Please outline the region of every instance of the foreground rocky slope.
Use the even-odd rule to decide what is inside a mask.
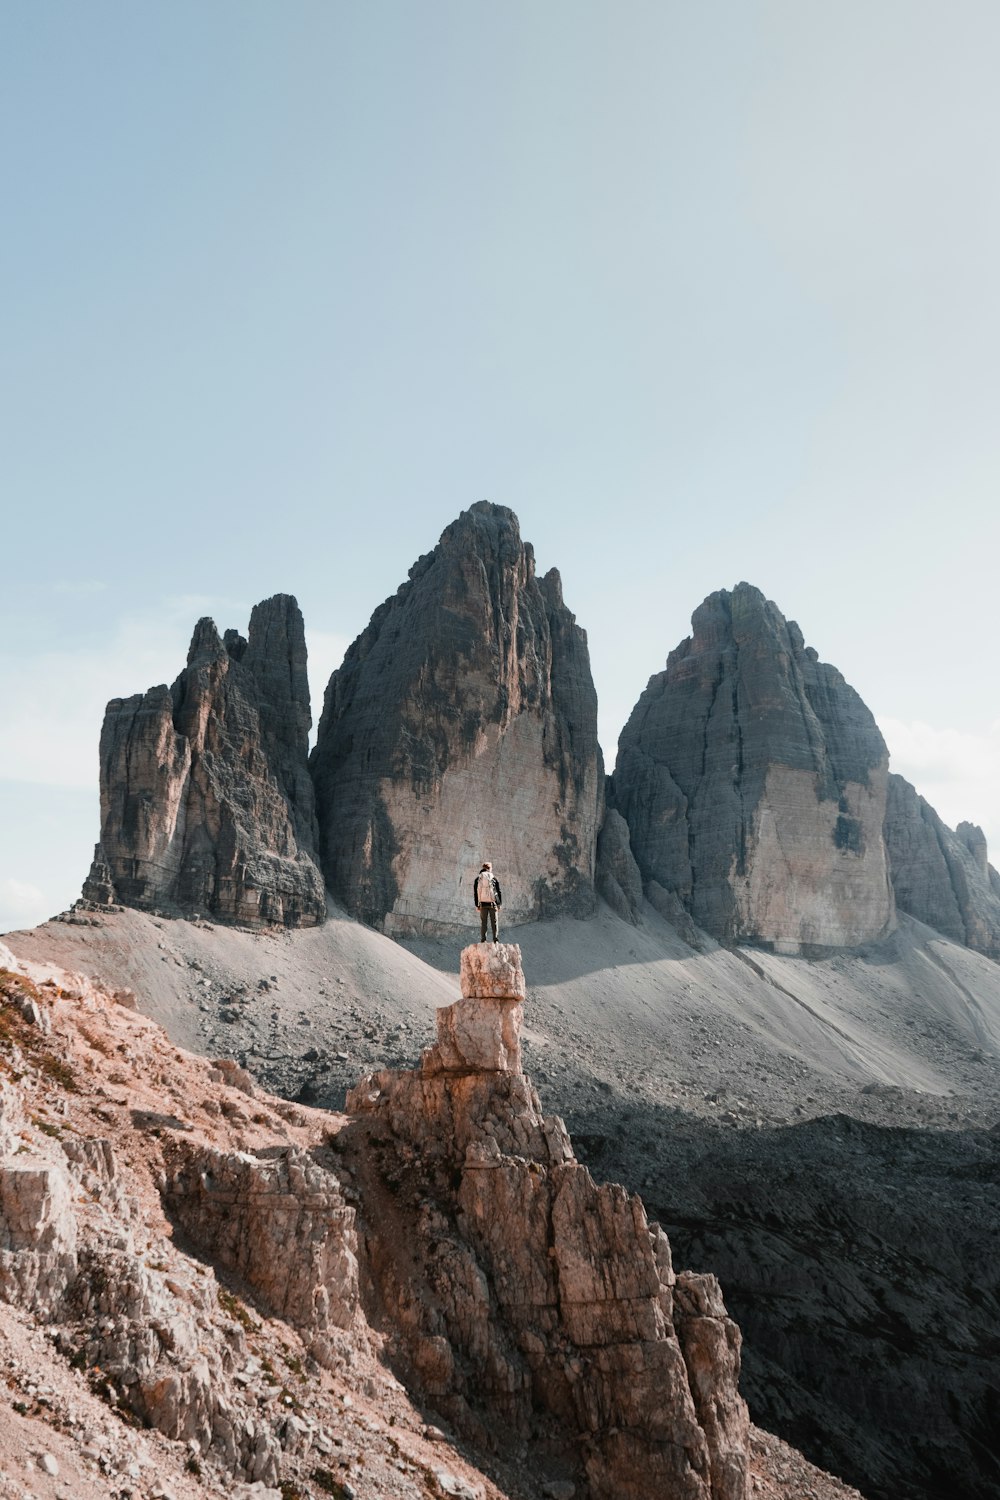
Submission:
[[[390,933],[464,928],[472,905],[471,882],[483,859],[490,858],[502,873],[506,919],[513,923],[564,910],[582,914],[593,909],[594,846],[603,808],[603,769],[596,733],[596,702],[585,635],[563,603],[558,572],[536,579],[532,548],[522,541],[513,511],[481,501],[448,526],[435,550],[419,559],[397,593],[380,607],[330,680],[311,764],[315,775],[325,874],[335,898],[355,914]]]
[[[713,1296],[711,1279],[678,1277],[673,1297],[665,1243],[622,1189],[595,1189],[556,1121],[545,1122],[516,1063],[516,1027],[509,1018],[491,1051],[469,1055],[469,1033],[448,1014],[414,1084],[384,1079],[396,1102],[386,1114],[366,1085],[363,1112],[354,1122],[261,1095],[236,1063],[203,1061],[178,1051],[155,1025],[133,1011],[130,992],[112,996],[50,964],[27,964],[0,950],[0,1364],[7,1384],[0,1406],[0,1482],[6,1495],[52,1500],[113,1494],[131,1500],[189,1500],[205,1494],[248,1500],[452,1496],[481,1500],[583,1498],[656,1456],[667,1425],[683,1451],[727,1478],[722,1496],[747,1479],[766,1500],[854,1495],[768,1435],[749,1429],[733,1384],[735,1334]],[[507,1384],[521,1424],[491,1438],[476,1427],[474,1407],[449,1400],[478,1359],[503,1386],[503,1348],[531,1368],[531,1341],[518,1354],[513,1335],[524,1325],[499,1262],[484,1253],[518,1241],[517,1204],[549,1180],[576,1184],[557,1212],[566,1289],[593,1285],[597,1305],[568,1303],[562,1315],[628,1323],[644,1308],[673,1354],[677,1408],[612,1373],[627,1343],[579,1352],[609,1374],[588,1384],[565,1349],[565,1379],[578,1390],[579,1421],[592,1409],[593,1474],[583,1479],[580,1450],[563,1435],[541,1472],[524,1464],[523,1441],[539,1445],[531,1413],[544,1420],[545,1401]],[[658,1248],[636,1305],[598,1275],[603,1234]],[[479,1449],[479,1469],[411,1404],[390,1363],[467,1431]],[[437,1149],[423,1186],[435,1202],[398,1189],[414,1131]],[[655,1425],[619,1443],[606,1428],[603,1403],[644,1408]],[[466,1152],[468,1184],[449,1189],[438,1169],[466,1143],[447,1133],[468,1128],[482,1150]],[[521,1186],[502,1225],[477,1227],[473,1202],[487,1205],[504,1183]],[[416,1250],[408,1282],[387,1283],[378,1262],[408,1244]],[[437,1096],[490,1106],[433,1122],[426,1106]],[[538,1147],[527,1159],[494,1157],[508,1143]],[[421,1324],[451,1310],[450,1340]],[[403,1233],[390,1245],[378,1227],[386,1205],[395,1205],[384,1229]],[[538,1157],[549,1141],[559,1149],[559,1169]],[[597,1219],[569,1211],[576,1200],[597,1210]],[[486,1178],[467,1158],[490,1157]],[[627,1252],[616,1275],[632,1276]],[[537,1274],[551,1275],[545,1248]],[[374,1329],[390,1309],[399,1321]],[[531,1316],[546,1321],[544,1298]]]
[[[990,1152],[1000,1114],[1000,992],[996,964],[902,916],[896,934],[859,953],[832,953],[820,961],[717,946],[703,933],[696,952],[647,904],[633,926],[604,908],[586,923],[564,918],[517,931],[531,985],[520,1044],[546,1112],[570,1123],[577,1151],[599,1178],[616,1177],[651,1202],[685,1264],[725,1268],[726,1303],[753,1332],[743,1351],[743,1381],[754,1412],[809,1449],[811,1455],[885,1500],[990,1494],[996,1443],[983,1435],[980,1415],[995,1385],[990,1367],[971,1352],[990,1329],[989,1250],[999,1217]],[[339,1109],[361,1071],[415,1066],[438,1007],[454,1000],[454,944],[415,938],[405,948],[334,911],[325,927],[303,932],[250,932],[123,911],[77,917],[8,939],[19,954],[101,974],[110,985],[129,985],[185,1046],[235,1055],[273,1088]],[[900,1409],[937,1410],[928,1445],[910,1442]],[[880,1364],[854,1370],[859,1343],[878,1334]],[[952,1346],[964,1327],[972,1340],[965,1354]],[[844,1118],[860,1124],[851,1138],[840,1127]]]
[[[632,851],[643,878],[678,899],[697,924],[719,939],[765,943],[784,951],[860,945],[889,933],[896,919],[883,838],[888,754],[872,716],[840,674],[805,647],[801,633],[756,589],[745,583],[710,596],[692,616],[692,635],[671,653],[665,671],[652,678],[621,735],[614,777],[614,803],[628,825]]]
[[[141,908],[204,913],[247,924],[278,923],[299,927],[324,920],[325,892],[317,861],[317,828],[307,756],[310,715],[303,620],[294,598],[278,595],[254,607],[246,640],[232,629],[221,639],[212,620],[201,619],[195,629],[185,668],[170,689],[163,685],[107,705],[100,746],[101,837],[83,895],[98,906],[120,901]]]

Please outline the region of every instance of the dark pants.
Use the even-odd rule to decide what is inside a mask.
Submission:
[[[481,928],[481,940],[485,941],[487,936],[487,921],[491,923],[493,940],[497,942],[498,926],[498,912],[495,904],[482,902],[480,906]]]

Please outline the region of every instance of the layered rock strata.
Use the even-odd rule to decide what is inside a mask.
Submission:
[[[462,955],[463,989],[487,993],[486,1000],[468,994],[439,1014],[439,1038],[416,1072],[382,1072],[364,1081],[347,1099],[356,1117],[351,1158],[365,1177],[365,1201],[417,1226],[405,1243],[371,1219],[362,1252],[381,1312],[397,1327],[401,1361],[441,1412],[471,1438],[503,1452],[525,1445],[532,1471],[593,1500],[643,1500],[660,1493],[682,1500],[744,1500],[748,1482],[748,1416],[738,1392],[740,1336],[725,1312],[715,1278],[672,1271],[669,1242],[658,1226],[648,1223],[641,1201],[618,1186],[598,1186],[576,1159],[562,1121],[543,1118],[536,1093],[521,1070],[515,1035],[504,1007],[521,1012],[520,995],[494,996],[497,961],[520,973],[520,954],[472,947]]]
[[[211,619],[201,619],[195,629],[185,668],[170,689],[163,685],[107,705],[100,745],[101,837],[83,894],[88,901],[202,914],[245,924],[313,925],[325,919],[325,890],[318,864],[314,797],[307,761],[310,714],[303,621],[294,598],[280,594],[254,607],[247,639],[228,629],[222,639]]]
[[[989,863],[986,840],[981,828],[964,821],[952,832],[929,804],[903,777],[890,773],[884,829],[897,907],[953,939],[995,960],[1000,960],[1000,875]]]
[[[192,1243],[204,1248],[216,1263],[241,1277],[273,1315],[289,1321],[309,1338],[311,1351],[321,1363],[330,1364],[327,1340],[334,1329],[353,1329],[360,1323],[353,1208],[346,1206],[339,1183],[304,1152],[291,1148],[267,1162],[239,1153],[227,1153],[179,1137],[170,1143],[164,1198],[172,1217]]]
[[[332,892],[352,913],[392,934],[457,931],[473,920],[472,881],[483,859],[490,858],[502,882],[505,922],[519,922],[562,911],[584,915],[593,909],[594,846],[602,812],[603,774],[596,730],[596,701],[584,632],[564,604],[558,572],[537,579],[531,546],[522,542],[514,513],[484,501],[459,515],[432,552],[420,558],[397,593],[378,609],[329,682],[312,763],[316,786],[324,870]]]
[[[692,635],[671,653],[664,671],[652,677],[622,733],[613,784],[614,803],[628,824],[632,852],[645,879],[676,895],[697,925],[719,939],[765,943],[789,952],[863,944],[893,930],[895,911],[882,828],[886,802],[887,751],[874,720],[856,692],[803,641],[802,633],[756,589],[745,583],[710,596],[692,616]]]

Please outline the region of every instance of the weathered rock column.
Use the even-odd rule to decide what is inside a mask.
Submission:
[[[345,1109],[356,1118],[347,1140],[348,1164],[406,1227],[397,1237],[361,1234],[362,1285],[370,1286],[376,1321],[401,1329],[397,1352],[406,1375],[467,1438],[498,1454],[516,1450],[532,1471],[548,1475],[548,1490],[597,1500],[748,1500],[749,1417],[738,1390],[740,1338],[712,1276],[674,1275],[666,1234],[648,1221],[642,1202],[618,1185],[598,1185],[575,1157],[563,1121],[543,1116],[539,1099],[521,1065],[519,1034],[526,990],[517,945],[476,943],[461,953],[461,999],[437,1011],[437,1042],[424,1052],[418,1071],[379,1071],[349,1092]]]
[[[437,1010],[437,1042],[422,1054],[421,1069],[426,1074],[460,1071],[522,1073],[520,1035],[525,987],[519,944],[484,943],[467,947],[461,952],[460,967],[461,1000]]]

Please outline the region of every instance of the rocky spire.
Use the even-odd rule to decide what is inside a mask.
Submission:
[[[522,1069],[519,1041],[525,984],[517,945],[467,947],[461,958],[462,999],[437,1011],[438,1042],[424,1051],[418,1071],[384,1070],[363,1080],[346,1099],[351,1122],[343,1148],[365,1192],[390,1191],[393,1217],[412,1226],[408,1235],[370,1236],[365,1267],[381,1322],[398,1330],[397,1353],[425,1395],[463,1435],[502,1454],[518,1448],[532,1471],[559,1475],[547,1492],[609,1500],[669,1496],[676,1500],[745,1500],[749,1492],[750,1420],[738,1388],[741,1339],[714,1276],[674,1271],[667,1234],[647,1218],[643,1203],[619,1185],[598,1185],[576,1157],[562,1120],[543,1117],[538,1096]]]
[[[432,552],[420,558],[397,593],[380,607],[330,680],[313,758],[324,872],[333,894],[360,918],[391,933],[467,928],[473,916],[471,880],[485,858],[491,860],[502,881],[505,921],[522,921],[565,910],[583,915],[593,909],[594,849],[603,801],[603,772],[596,732],[596,701],[584,632],[564,605],[556,570],[537,580],[532,549],[522,542],[513,512],[483,501],[458,516]]]
[[[691,636],[671,653],[664,671],[651,678],[621,736],[613,783],[615,804],[629,824],[632,852],[645,879],[676,895],[700,926],[718,938],[763,942],[785,951],[862,944],[891,930],[896,920],[882,831],[886,797],[887,751],[871,713],[841,675],[804,645],[801,631],[754,587],[744,583],[710,596],[693,615]]]
[[[209,914],[232,921],[312,925],[325,917],[325,892],[316,857],[317,837],[313,792],[306,762],[310,716],[303,620],[294,598],[279,594],[254,608],[247,640],[231,630],[221,639],[213,621],[204,617],[195,627],[185,668],[169,690],[165,685],[108,704],[101,736],[101,838],[83,895],[91,901]]]
[[[988,862],[986,839],[980,827],[964,821],[953,831],[949,829],[925,799],[902,777],[894,774],[889,775],[885,834],[897,904],[899,908],[954,940],[996,960],[1000,960],[1000,876]]]

